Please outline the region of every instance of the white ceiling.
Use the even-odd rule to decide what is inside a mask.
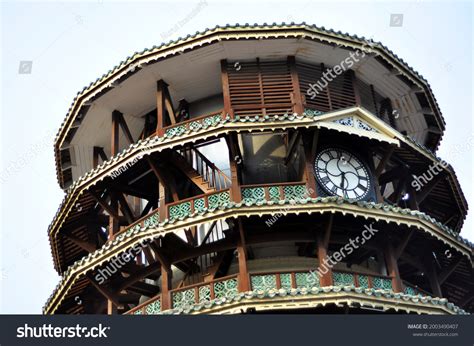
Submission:
[[[156,82],[161,79],[168,83],[171,96],[176,107],[179,100],[185,98],[189,103],[222,92],[220,60],[225,59],[232,61],[252,60],[257,57],[263,59],[284,59],[292,54],[299,60],[311,63],[324,63],[327,67],[339,64],[350,55],[347,48],[335,47],[306,39],[290,39],[222,41],[165,59],[145,67],[94,101],[71,142],[71,148],[75,157],[73,164],[73,181],[91,169],[93,145],[104,147],[106,153],[110,156],[111,115],[113,110],[118,110],[123,113],[135,139],[144,127],[142,116],[156,107]],[[369,84],[373,84],[377,92],[392,99],[395,104],[401,105],[398,124],[401,129],[406,129],[414,138],[423,143],[425,138],[427,125],[422,114],[416,112],[422,109],[409,87],[373,58],[367,56],[353,67],[358,78]],[[125,138],[121,136],[122,149],[127,146]]]

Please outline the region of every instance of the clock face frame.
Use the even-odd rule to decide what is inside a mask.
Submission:
[[[350,199],[360,200],[366,197],[370,191],[371,187],[370,175],[366,165],[355,155],[344,149],[336,147],[330,147],[324,149],[317,154],[314,163],[314,173],[319,184],[327,194],[334,196],[338,196]]]

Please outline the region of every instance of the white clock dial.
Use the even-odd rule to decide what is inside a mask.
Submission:
[[[342,149],[336,148],[328,148],[321,151],[317,156],[315,160],[315,174],[319,183],[326,192],[330,195],[359,200],[365,197],[369,191],[370,185],[369,173],[364,164],[354,155]]]

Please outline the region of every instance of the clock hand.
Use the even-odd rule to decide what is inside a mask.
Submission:
[[[341,189],[344,189],[344,178],[345,174],[346,173],[342,172],[341,181]]]

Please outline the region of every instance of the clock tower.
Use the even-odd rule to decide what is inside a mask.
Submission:
[[[376,314],[463,314],[474,311],[473,245],[461,236],[468,205],[454,170],[435,155],[446,126],[429,83],[383,44],[305,24],[222,26],[136,53],[80,92],[73,102],[54,144],[59,185],[64,189],[65,197],[48,230],[54,264],[62,278],[43,309],[45,314],[234,314],[254,312]]]

